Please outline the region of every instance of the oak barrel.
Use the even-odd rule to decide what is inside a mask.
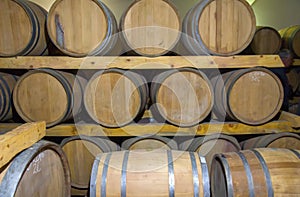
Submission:
[[[19,0],[1,0],[0,3],[0,57],[6,57],[26,55],[46,55],[48,52],[47,47],[45,23],[46,21],[47,11],[40,6],[36,4],[29,1]]]
[[[142,149],[146,150],[151,151],[158,149],[173,150],[177,150],[178,148],[177,142],[169,138],[160,136],[153,135],[151,136],[140,136],[128,139],[123,142],[121,146],[123,150],[135,150]]]
[[[277,134],[273,134],[262,136],[257,137],[246,140],[240,143],[242,148],[242,149],[247,150],[245,149],[260,148],[284,148],[291,149],[300,150],[300,137],[298,134],[290,133],[275,133]]]
[[[67,160],[63,152],[57,144],[45,141],[39,141],[31,147],[18,154],[9,164],[0,170],[0,196],[7,197],[27,197],[54,196],[61,197],[70,196],[70,174]]]
[[[107,69],[107,70],[96,72],[89,81],[84,96],[84,101],[85,107],[88,113],[94,121],[106,127],[121,127],[133,122],[140,118],[144,111],[148,98],[148,87],[146,79],[143,76],[133,72],[119,69]]]
[[[287,75],[288,82],[291,87],[294,94],[296,94],[300,92],[300,73],[299,73],[294,69],[293,68],[289,69],[286,73],[286,77]]]
[[[75,136],[73,137],[65,138],[60,145],[66,156],[69,164],[71,176],[72,195],[83,195],[87,194],[89,187],[89,183],[92,167],[94,161],[96,156],[100,153],[116,151],[120,150],[119,146],[113,142],[108,140],[95,137],[81,136]]]
[[[213,135],[208,135],[204,137],[200,137],[190,140],[188,140],[180,144],[179,149],[181,150],[195,152],[205,157],[210,172],[211,163],[215,154],[229,152],[237,152],[241,150],[241,148],[238,142],[234,137],[222,134],[211,134]]]
[[[256,149],[254,150],[248,150],[237,153],[236,152],[220,154],[216,155],[212,163],[211,177],[210,175],[212,196],[218,197],[253,196],[267,197],[272,196],[300,196],[300,187],[296,187],[300,182],[300,152],[295,150],[281,149]]]
[[[228,56],[237,54],[243,51],[251,42],[255,33],[256,23],[255,15],[251,7],[246,0],[203,0],[198,3],[187,13],[183,22],[183,32],[182,41],[187,50],[196,55],[208,54]]]
[[[275,117],[280,110],[283,102],[283,96],[284,96],[282,84],[278,77],[275,74],[268,70],[263,68],[251,68],[249,69],[244,69],[228,72],[215,77],[211,80],[215,91],[215,99],[214,112],[219,119],[224,120],[224,118],[237,121],[251,125],[258,125],[266,123]]]
[[[179,68],[181,69],[168,70],[154,77],[151,86],[150,96],[153,104],[151,111],[155,119],[159,121],[165,121],[178,126],[186,127],[193,126],[204,120],[210,113],[213,106],[214,96],[211,84],[206,75],[202,72],[193,68]]]
[[[94,0],[56,0],[49,10],[47,21],[47,27],[51,41],[60,51],[67,55],[78,57],[90,55],[104,55],[109,53],[114,47],[117,41],[117,25],[115,17],[106,5],[102,1]]]
[[[282,48],[286,48],[290,50],[294,55],[296,57],[300,58],[300,25],[296,25],[294,26],[288,27],[284,29],[279,30],[280,35],[281,33],[282,41]]]
[[[259,55],[278,54],[280,50],[282,41],[281,40],[281,36],[277,30],[271,27],[267,26],[258,26],[257,25],[255,34],[252,41],[246,50],[246,53]]]
[[[147,56],[158,56],[166,54],[174,48],[179,40],[181,32],[181,21],[178,13],[176,8],[170,1],[166,0],[139,0],[133,2],[126,11],[121,18],[120,23],[120,37],[124,44],[126,52],[132,50],[137,54]]]
[[[102,154],[97,157],[94,163],[90,183],[90,197],[99,197],[126,196],[130,197],[135,196],[141,197],[156,196],[166,197],[171,196],[210,196],[210,192],[209,177],[206,163],[204,158],[195,153],[176,151],[162,150],[158,150],[150,152],[141,150],[139,151],[126,151]]]
[[[38,69],[34,70],[31,70],[20,77],[15,86],[13,93],[13,102],[17,112],[23,120],[27,122],[46,121],[47,127],[53,126],[72,118],[73,114],[76,114],[80,112],[81,108],[82,99],[85,80],[78,76],[65,72],[49,69]]]
[[[17,76],[9,74],[4,73],[0,73],[0,121],[3,121],[11,119],[13,117],[12,108],[12,95],[13,89],[15,85],[17,80]]]

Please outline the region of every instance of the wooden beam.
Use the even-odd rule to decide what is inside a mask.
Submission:
[[[27,148],[28,148],[41,139],[45,136],[46,132],[46,126],[45,122],[39,122],[35,123],[28,123],[20,126],[4,134],[0,135],[0,168],[1,168],[11,161],[10,160],[14,157],[19,153]]]
[[[186,67],[205,68],[245,68],[261,66],[277,68],[284,66],[278,55],[249,55],[247,56],[233,56],[229,57],[211,56],[165,56],[153,58],[150,58],[138,56],[126,56],[114,57],[110,56],[100,57],[96,57],[76,58],[61,56],[52,57],[48,56],[42,57],[29,57],[31,56],[24,57],[4,58],[0,58],[0,68],[5,69],[31,69],[42,68],[65,69],[98,69],[117,68],[115,67],[126,69],[165,69]]]
[[[300,128],[300,116],[287,112],[283,112],[285,111],[281,112],[280,119],[280,120],[284,120],[290,122],[291,126],[294,128]]]
[[[221,123],[220,122],[204,123],[194,127],[186,128],[180,128],[172,125],[164,124],[147,124],[139,125],[135,124],[120,128],[110,129],[112,128],[104,128],[98,125],[80,125],[66,124],[47,129],[47,136],[73,136],[77,135],[100,136],[108,136],[112,137],[125,136],[139,136],[153,134],[165,136],[174,136],[197,135],[204,135],[214,133],[222,133],[232,135],[257,134],[262,134],[284,132],[298,132],[292,128],[290,123],[286,121],[275,121],[259,126],[251,126],[235,122],[231,122]]]
[[[300,59],[294,59],[293,66],[300,66]]]

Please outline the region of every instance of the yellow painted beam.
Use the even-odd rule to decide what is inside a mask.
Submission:
[[[0,168],[1,168],[6,165],[9,161],[19,153],[24,150],[28,148],[41,139],[45,136],[46,132],[46,126],[45,122],[38,122],[36,123],[28,123],[20,126],[4,134],[0,135]]]
[[[204,68],[245,68],[261,66],[268,67],[284,67],[284,66],[278,55],[249,55],[247,56],[233,56],[229,57],[213,56],[165,56],[153,58],[150,58],[138,56],[130,56],[112,57],[108,56],[104,57],[97,57],[75,58],[62,56],[52,57],[48,56],[42,57],[29,57],[0,58],[0,68],[5,69],[31,69],[42,68],[65,69],[101,69],[112,68],[135,69],[163,69],[187,67]]]

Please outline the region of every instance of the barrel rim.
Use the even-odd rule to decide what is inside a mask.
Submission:
[[[59,156],[63,169],[64,169],[65,185],[67,189],[65,192],[65,196],[70,196],[71,194],[70,181],[70,173],[69,169],[68,162],[63,152],[59,147],[57,144],[48,141],[42,140],[41,140],[22,152],[18,155],[12,160],[10,165],[0,185],[0,195],[3,196],[9,196],[13,197],[14,196],[17,189],[19,183],[22,178],[23,175],[33,159],[37,156],[42,152],[46,150],[51,150]],[[17,162],[17,161],[21,161],[22,162]],[[12,175],[13,179],[11,177]],[[19,170],[14,170],[17,169]]]
[[[175,48],[179,41],[181,36],[182,29],[182,25],[181,20],[177,7],[169,0],[159,0],[162,1],[169,5],[173,10],[177,16],[179,28],[178,29],[178,35],[175,41],[170,47],[169,49],[163,49],[164,51],[158,54],[147,54],[143,53],[136,49],[134,49],[128,41],[127,37],[124,33],[125,30],[126,32],[124,25],[125,20],[130,9],[137,3],[146,0],[136,0],[131,3],[131,4],[125,11],[122,15],[120,19],[119,27],[120,31],[120,40],[122,43],[126,48],[126,50],[130,51],[131,50],[135,52],[137,54],[142,56],[151,57],[156,57],[164,55],[170,52]],[[136,28],[132,28],[130,29],[134,29]]]
[[[172,150],[178,150],[178,146],[176,142],[172,139],[166,137],[155,135],[145,135],[143,136],[139,136],[128,139],[123,142],[121,146],[122,148],[123,149],[128,150],[132,147],[131,146],[138,142],[145,140],[155,140],[159,141],[163,143],[167,146]]]
[[[31,37],[28,42],[27,45],[24,46],[24,48],[18,51],[13,54],[4,54],[0,53],[0,56],[5,57],[13,57],[21,55],[26,55],[30,53],[34,48],[34,47],[37,43],[40,36],[40,28],[38,24],[37,16],[36,15],[32,10],[30,6],[27,1],[15,0],[12,1],[14,2],[20,6],[24,11],[28,17],[31,25],[31,33],[32,33]]]
[[[270,115],[259,121],[249,121],[243,118],[239,117],[237,119],[236,113],[231,110],[230,99],[229,100],[231,90],[235,84],[236,83],[230,83],[227,89],[227,106],[229,106],[227,109],[234,118],[246,124],[251,125],[261,125],[269,121],[275,117],[279,112],[283,103],[283,93],[284,95],[282,84],[280,80],[274,73],[263,67],[255,67],[253,68],[239,70],[242,72],[240,72],[232,78],[231,77],[232,81],[236,82],[241,77],[246,74],[251,72],[260,71],[265,73],[271,76],[277,83],[281,96],[278,100],[278,103],[276,107],[272,113]]]
[[[158,113],[159,114],[157,118],[158,119],[162,118],[164,120],[174,125],[182,127],[189,127],[198,125],[200,121],[201,123],[210,114],[214,105],[214,96],[212,84],[204,72],[201,71],[192,67],[182,67],[184,68],[179,68],[166,71],[154,77],[153,81],[151,82],[150,95],[152,102],[153,100],[154,107],[151,107],[150,111],[152,111],[154,115]],[[197,75],[202,78],[205,82],[210,94],[210,103],[207,107],[206,111],[197,118],[192,121],[188,123],[183,123],[181,122],[179,123],[175,121],[171,120],[163,113],[159,110],[156,104],[157,102],[157,94],[161,86],[160,85],[172,75],[180,72],[191,72]]]
[[[56,0],[52,5],[48,13],[47,19],[46,22],[46,26],[49,33],[48,34],[51,41],[57,49],[64,53],[64,54],[75,57],[84,57],[90,55],[97,55],[94,53],[101,51],[103,47],[103,45],[106,45],[108,40],[109,40],[110,34],[110,33],[113,33],[108,31],[112,30],[112,23],[110,23],[114,20],[110,20],[108,16],[111,13],[107,10],[109,10],[106,5],[104,8],[104,3],[98,0],[90,0],[93,2],[101,9],[105,17],[107,25],[107,30],[104,39],[100,41],[97,46],[93,49],[92,49],[87,53],[82,53],[74,52],[71,50],[67,50],[62,48],[54,39],[52,34],[50,30],[51,30],[50,25],[51,27],[50,20],[51,16],[53,17],[54,10],[56,9],[57,5],[61,3],[61,2],[65,0]]]
[[[131,73],[131,71],[126,71],[121,69],[115,68],[110,68],[112,69],[102,70],[101,70],[97,72],[91,77],[86,86],[84,93],[83,100],[85,108],[88,114],[92,119],[92,120],[101,125],[110,128],[116,128],[125,126],[133,122],[138,115],[142,112],[144,107],[142,101],[143,103],[143,95],[141,91],[140,90],[141,86],[131,78],[129,73]],[[114,125],[110,124],[108,124],[100,120],[99,119],[99,118],[95,116],[94,112],[88,107],[87,98],[89,94],[88,93],[90,90],[92,83],[100,76],[108,73],[116,73],[126,77],[127,79],[131,81],[131,83],[135,85],[139,91],[136,92],[139,94],[139,98],[141,98],[141,101],[137,111],[135,113],[130,120],[121,124],[118,123]]]
[[[17,99],[19,92],[17,91],[20,84],[23,80],[32,74],[43,73],[49,74],[53,77],[61,84],[65,91],[67,98],[67,104],[65,109],[63,115],[56,120],[52,122],[46,124],[47,127],[51,127],[54,126],[60,122],[65,120],[69,116],[72,111],[71,108],[73,105],[73,97],[71,92],[69,92],[73,90],[70,88],[68,83],[65,79],[60,76],[63,76],[59,74],[54,70],[46,68],[45,69],[43,68],[44,69],[39,69],[31,70],[24,74],[20,77],[15,85],[13,92],[13,102],[16,110],[18,114],[24,121],[29,122],[34,122],[35,120],[30,119],[23,111],[19,106],[19,100]]]

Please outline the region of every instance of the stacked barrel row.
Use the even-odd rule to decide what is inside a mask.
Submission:
[[[254,13],[250,5],[244,0],[232,0],[220,1],[216,0],[206,1],[201,1],[188,11],[184,19],[180,19],[177,9],[173,4],[165,0],[144,0],[136,1],[123,13],[118,26],[115,17],[108,7],[100,1],[92,0],[57,0],[52,6],[48,13],[38,5],[25,0],[2,0],[0,6],[1,12],[0,35],[0,56],[5,57],[21,55],[45,55],[57,50],[63,54],[78,57],[92,55],[122,54],[126,52],[148,56],[157,56],[166,54],[172,51],[179,54],[185,53],[198,55],[205,54],[222,55],[227,56],[241,53],[248,47],[246,51],[258,54],[276,54],[281,47],[290,49],[296,56],[300,56],[299,40],[300,34],[300,26],[294,26],[280,31],[283,43],[277,31],[270,27],[256,27],[256,21]],[[116,48],[120,48],[122,52],[117,52]],[[183,46],[185,49],[180,50]]]
[[[0,84],[2,108],[0,112],[1,122],[12,117],[12,107],[25,122],[46,121],[48,127],[73,119],[76,122],[83,121],[87,123],[96,123],[105,127],[121,127],[140,121],[146,109],[150,109],[152,115],[156,122],[162,123],[166,122],[181,127],[190,127],[205,121],[216,119],[222,122],[226,120],[233,120],[252,125],[258,125],[266,123],[273,119],[281,109],[283,98],[283,87],[278,77],[269,70],[262,68],[243,69],[224,73],[210,74],[210,80],[205,72],[192,68],[184,68],[162,71],[154,76],[151,81],[147,81],[143,74],[133,70],[123,70],[114,68],[100,71],[85,76],[75,75],[69,72],[47,69],[40,69],[29,71],[18,78],[12,75],[4,73],[0,75]]]
[[[96,137],[81,136],[66,138],[61,142],[60,147],[56,144],[45,141],[39,141],[31,147],[17,155],[9,164],[0,170],[0,196],[32,196],[36,193],[45,196],[62,196],[79,195],[86,196],[89,191],[90,196],[142,196],[147,192],[146,196],[150,195],[157,196],[167,196],[178,194],[192,196],[238,196],[247,194],[260,196],[293,195],[300,195],[299,187],[293,185],[299,183],[300,164],[299,143],[300,139],[299,135],[288,133],[279,133],[249,139],[239,144],[236,139],[230,136],[219,134],[213,134],[184,141],[178,146],[174,139],[158,136],[148,136],[136,137],[125,140],[122,144],[123,152],[118,145],[108,139]]]

